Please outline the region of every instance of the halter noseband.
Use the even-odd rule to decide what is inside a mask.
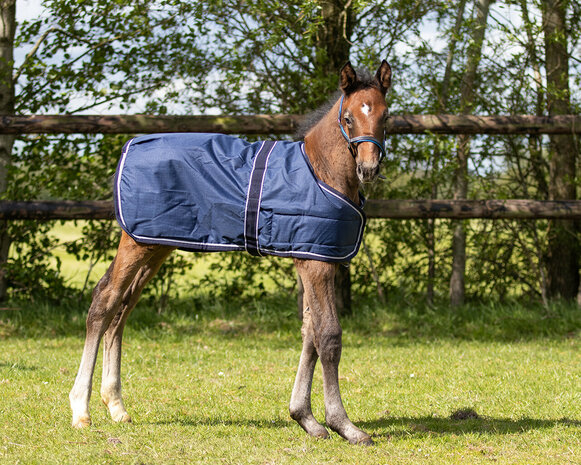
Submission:
[[[380,162],[386,157],[386,153],[384,145],[385,135],[385,129],[384,134],[383,141],[379,141],[379,140],[371,136],[360,136],[352,138],[351,139],[343,127],[341,122],[342,116],[342,109],[343,105],[344,95],[342,95],[340,101],[340,105],[338,117],[338,121],[339,127],[343,136],[347,142],[349,150],[353,157],[353,158],[357,158],[357,147],[359,143],[366,142],[370,142],[374,144],[379,148],[380,152]]]

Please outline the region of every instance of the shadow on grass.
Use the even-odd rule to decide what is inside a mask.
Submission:
[[[455,420],[448,417],[405,417],[393,418],[386,417],[375,420],[354,423],[359,427],[376,437],[396,438],[401,437],[425,437],[447,435],[460,435],[473,433],[494,435],[517,434],[533,430],[551,429],[557,426],[566,426],[581,427],[581,421],[565,418],[553,420],[528,418],[523,418],[515,420],[511,419],[484,417],[466,420]],[[244,428],[273,429],[293,427],[301,428],[292,420],[274,419],[276,420],[246,418],[237,420],[218,418],[201,418],[197,416],[181,416],[153,422],[156,425],[176,425],[189,427],[196,426],[231,426]],[[387,430],[384,434],[378,431]]]
[[[263,429],[275,429],[291,427],[296,424],[293,420],[273,419],[274,420],[262,419],[240,419],[236,420],[219,418],[202,418],[195,416],[181,416],[155,422],[151,424],[160,425],[170,425],[189,426],[189,427],[202,425],[203,426],[222,426],[249,427]]]
[[[345,334],[383,337],[395,344],[440,339],[495,341],[509,342],[527,340],[580,338],[581,313],[575,303],[557,302],[548,307],[520,302],[507,302],[469,303],[462,307],[453,309],[443,306],[434,308],[395,299],[385,306],[370,297],[355,299],[353,315],[341,318]],[[218,299],[206,296],[191,297],[171,300],[166,310],[161,314],[145,299],[139,303],[128,323],[128,327],[150,337],[168,336],[178,339],[202,334],[241,339],[250,335],[276,334],[293,339],[300,339],[300,322],[297,317],[295,295],[269,295],[253,299]],[[0,313],[0,337],[43,337],[75,335],[84,337],[86,312],[90,303],[88,299],[81,302],[54,304],[44,303],[14,302],[15,311]]]
[[[34,371],[38,370],[38,367],[34,366],[27,366],[23,365],[20,363],[9,363],[11,362],[0,361],[0,369],[5,368],[16,371]]]
[[[393,438],[414,436],[420,438],[425,437],[447,435],[459,435],[475,433],[489,435],[519,434],[534,430],[550,429],[559,426],[568,426],[581,427],[581,421],[566,418],[550,420],[546,419],[524,418],[517,419],[495,418],[483,416],[465,420],[457,420],[447,417],[429,417],[400,417],[394,418],[386,417],[364,422],[358,422],[357,426],[371,433],[376,437],[389,437]],[[384,433],[373,433],[379,430],[389,430]]]

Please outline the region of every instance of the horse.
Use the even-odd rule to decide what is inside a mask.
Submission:
[[[348,61],[340,71],[340,98],[331,103],[331,108],[305,133],[303,150],[310,167],[322,186],[327,186],[329,192],[346,197],[354,204],[361,204],[362,197],[359,191],[362,184],[373,181],[378,175],[381,160],[384,156],[385,122],[389,115],[385,98],[391,83],[391,67],[384,59],[374,76],[357,72]],[[124,405],[121,392],[121,355],[123,331],[127,320],[143,289],[177,245],[138,240],[123,229],[116,255],[106,272],[95,287],[86,321],[86,336],[79,370],[69,395],[73,427],[82,428],[91,425],[89,409],[94,369],[101,339],[103,342],[103,373],[100,395],[115,422],[131,422],[131,418]],[[342,332],[335,305],[334,276],[338,265],[336,261],[320,259],[315,255],[291,255],[303,286],[302,350],[289,405],[290,416],[310,435],[319,438],[329,438],[328,429],[316,420],[311,410],[311,392],[314,369],[319,358],[322,366],[326,426],[353,444],[373,444],[371,436],[353,424],[347,414],[340,395],[338,370],[342,349]]]

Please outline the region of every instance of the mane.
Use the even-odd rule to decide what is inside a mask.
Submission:
[[[325,103],[315,110],[305,116],[294,135],[294,140],[303,140],[307,133],[328,113],[340,97],[342,93],[340,90],[336,90],[328,99]]]
[[[315,110],[307,114],[299,126],[293,137],[296,141],[304,139],[306,135],[331,109],[342,94],[342,90],[337,90],[331,95],[325,103]],[[358,79],[358,84],[355,91],[379,86],[374,75],[371,75],[367,69],[359,69],[356,71]]]

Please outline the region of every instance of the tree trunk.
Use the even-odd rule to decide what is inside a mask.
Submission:
[[[349,60],[351,44],[350,39],[353,29],[355,16],[351,0],[328,0],[320,2],[321,8],[322,22],[318,30],[317,39],[318,49],[325,51],[325,55],[320,57],[317,63],[318,71],[324,76],[332,76],[337,75],[342,66]],[[339,315],[350,314],[352,310],[351,301],[351,279],[349,267],[339,266],[335,276],[335,294],[337,311]]]
[[[569,83],[566,16],[566,0],[544,0],[542,4],[547,83],[546,102],[549,116],[571,113]],[[549,224],[547,262],[549,298],[575,299],[579,285],[578,258],[579,252],[574,221],[551,221]],[[576,172],[576,161],[579,149],[574,137],[570,135],[550,136],[550,158],[549,199],[554,200],[571,200],[576,198],[575,176]]]
[[[466,68],[461,88],[461,95],[460,110],[462,114],[471,114],[474,104],[474,90],[477,68],[480,61],[487,22],[489,7],[492,0],[476,0],[477,14],[471,38],[471,44],[468,49],[468,56]],[[456,223],[454,227],[452,250],[453,256],[452,272],[450,282],[450,302],[452,306],[458,306],[463,304],[465,295],[466,240],[464,227],[462,223]],[[457,139],[457,162],[454,192],[454,200],[467,199],[468,187],[468,161],[470,150],[470,138],[466,135],[459,135]]]
[[[16,5],[15,0],[0,0],[0,115],[13,114],[15,97],[13,79],[13,58],[14,38],[16,23],[15,19]],[[8,170],[11,163],[12,150],[14,142],[14,135],[0,135],[0,198],[4,195],[7,187],[8,175]],[[7,223],[3,221],[0,224],[0,300],[4,300],[7,295],[7,282],[5,266],[7,262],[10,243],[10,239],[7,232]]]
[[[527,0],[520,0],[520,6],[525,30],[527,37],[526,47],[533,70],[533,75],[536,93],[535,115],[540,116],[544,115],[544,107],[545,93],[541,70],[542,63],[537,53],[537,39],[533,31],[533,23],[531,22],[528,10]],[[532,170],[537,189],[537,196],[543,200],[549,200],[549,192],[547,180],[548,163],[546,163],[543,154],[543,149],[541,136],[537,134],[532,134],[528,136],[528,145]],[[532,230],[533,242],[537,259],[536,267],[538,268],[539,284],[543,305],[548,306],[548,283],[546,269],[546,264],[543,255],[543,251],[539,237],[536,223],[529,226]],[[530,224],[524,223],[522,228],[526,228]],[[523,178],[522,182],[527,182]]]
[[[338,315],[352,315],[351,283],[350,266],[338,265],[335,277],[335,287],[336,307]]]
[[[438,113],[442,113],[446,112],[448,105],[449,89],[451,78],[453,61],[457,42],[464,16],[466,0],[459,0],[458,5],[458,9],[454,27],[450,41],[447,57],[445,72],[441,87],[439,98],[438,109],[439,109]]]
[[[459,0],[456,18],[448,49],[445,71],[441,86],[438,100],[437,111],[438,114],[446,113],[448,106],[449,89],[451,78],[453,61],[460,28],[463,23],[466,0]],[[436,240],[435,235],[436,231],[434,219],[427,219],[427,232],[428,264],[427,295],[427,303],[432,306],[434,302],[434,290],[436,271]],[[439,149],[438,139],[436,139],[436,145],[434,151],[433,157],[432,172],[437,173],[441,156]],[[431,199],[434,200],[438,198],[438,192],[437,183],[433,182],[431,186]]]
[[[466,240],[464,226],[462,222],[455,222],[453,233],[452,249],[453,259],[449,293],[451,306],[455,307],[463,304],[465,296]],[[467,165],[469,154],[469,136],[462,135],[457,137],[457,163],[455,179],[454,196],[454,200],[462,200],[467,198],[468,188],[468,178]]]
[[[353,29],[355,16],[351,0],[325,0],[320,2],[321,14],[321,21],[315,37],[317,51],[315,65],[318,76],[338,76],[338,72],[349,59],[351,44],[350,39]],[[335,276],[335,292],[337,312],[341,315],[351,313],[351,281],[349,267],[338,266]],[[298,313],[301,318],[303,309],[302,284],[298,278],[299,295],[298,300]]]
[[[332,76],[337,75],[342,66],[349,60],[351,44],[350,40],[353,30],[355,16],[351,0],[327,0],[320,2],[322,21],[317,32],[317,49],[325,52],[324,56],[320,56],[317,65],[318,70],[328,74],[321,74],[324,76]]]

